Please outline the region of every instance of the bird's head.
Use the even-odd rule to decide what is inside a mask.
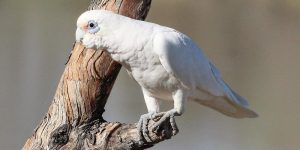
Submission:
[[[90,48],[94,48],[98,49],[100,48],[104,48],[105,46],[103,45],[102,38],[108,31],[108,29],[104,23],[107,18],[112,15],[112,12],[101,10],[90,10],[92,11],[87,11],[80,15],[77,21],[76,40],[78,42],[82,42],[85,47]]]

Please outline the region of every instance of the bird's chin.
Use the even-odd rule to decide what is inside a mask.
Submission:
[[[83,44],[86,48],[91,49],[98,49],[97,46],[96,46],[93,44],[86,44],[88,45]]]
[[[92,40],[88,38],[83,38],[82,42],[81,40],[83,46],[85,46],[87,48],[96,50],[101,49],[106,49],[100,44],[96,44],[94,41],[96,40]]]
[[[82,41],[81,41],[83,46],[87,47],[85,48],[93,49],[97,49],[97,46],[92,42],[87,42],[84,40]]]
[[[84,46],[89,49],[99,50],[99,49],[103,50],[107,50],[107,48],[103,47],[93,44],[87,44],[83,43]]]

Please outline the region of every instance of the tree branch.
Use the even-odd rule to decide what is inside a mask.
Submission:
[[[152,126],[158,118],[149,121],[148,125],[150,140],[145,140],[140,134],[135,124],[125,124],[116,122],[112,123],[106,122],[102,117],[105,105],[116,78],[120,70],[121,65],[111,59],[106,52],[99,50],[87,49],[79,43],[75,43],[69,59],[66,65],[65,69],[58,86],[56,93],[47,113],[35,130],[32,136],[28,139],[23,148],[24,150],[47,149],[125,149],[144,149],[150,147],[159,142],[171,138],[173,132],[169,122],[165,122],[162,128],[156,133],[152,133]],[[88,9],[105,9],[137,19],[145,19],[151,4],[151,0],[92,0]]]

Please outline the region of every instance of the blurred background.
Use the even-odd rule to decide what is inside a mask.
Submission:
[[[186,113],[181,117],[175,118],[181,132],[172,139],[158,144],[152,149],[167,150],[197,149],[202,150],[299,150],[300,146],[300,43],[300,0],[181,0],[163,1],[153,0],[147,21],[153,22],[174,28],[192,37],[216,65],[222,73],[224,79],[239,93],[249,99],[250,107],[261,115],[256,119],[235,120],[195,103],[189,102]],[[47,111],[53,96],[75,38],[75,28],[76,18],[88,7],[88,0],[29,0],[25,1],[13,0],[0,0],[0,120],[0,149],[7,150],[21,149],[26,139],[32,134],[33,130]],[[140,88],[133,80],[129,78],[125,70],[122,70],[114,87],[106,108],[105,117],[108,121],[137,122],[141,114],[146,113],[146,109]],[[163,102],[164,111],[172,107],[171,103]]]

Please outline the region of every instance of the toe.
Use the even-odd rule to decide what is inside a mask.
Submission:
[[[144,118],[143,121],[142,128],[142,132],[144,137],[146,141],[151,141],[150,137],[149,136],[149,132],[148,127],[149,119],[148,118]]]
[[[137,126],[138,130],[139,130],[139,134],[140,138],[146,142],[151,142],[151,137],[150,139],[148,126],[149,120],[156,114],[154,113],[149,112],[149,113],[141,115],[140,120]]]
[[[175,121],[174,115],[173,117],[170,117],[170,124],[172,128],[172,134],[173,136],[177,134],[179,131]]]

